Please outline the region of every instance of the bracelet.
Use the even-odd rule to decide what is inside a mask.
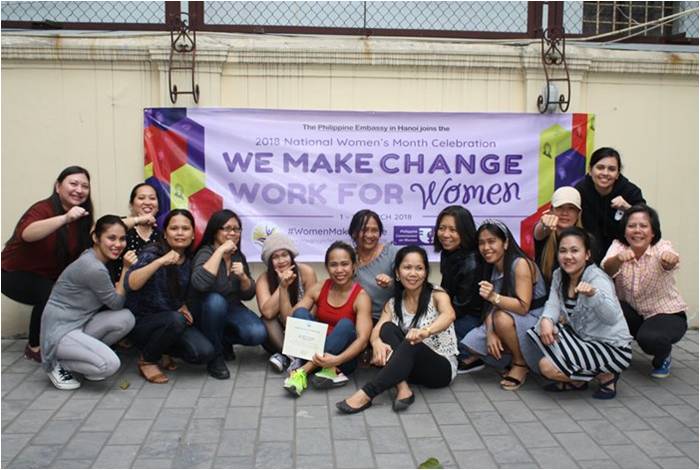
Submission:
[[[426,326],[421,329],[425,330],[428,334],[428,336],[432,336],[433,333],[432,332],[430,328],[430,326]]]
[[[495,297],[493,302],[491,303],[497,307],[501,300],[501,296],[500,294],[496,294],[496,297]]]

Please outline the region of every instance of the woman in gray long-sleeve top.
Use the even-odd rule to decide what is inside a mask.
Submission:
[[[539,362],[540,373],[556,382],[545,386],[546,390],[556,392],[583,390],[592,379],[597,378],[601,385],[592,397],[600,399],[610,399],[616,397],[616,384],[621,372],[629,366],[632,354],[630,346],[632,340],[611,279],[592,262],[590,236],[580,228],[573,227],[561,231],[558,247],[559,268],[553,274],[550,296],[545,304],[544,311],[537,325],[528,331],[530,337],[545,355]]]
[[[124,337],[134,326],[134,317],[130,311],[122,308],[125,302],[124,277],[127,268],[136,261],[136,254],[128,251],[124,256],[122,275],[116,285],[112,284],[106,263],[119,257],[126,246],[126,227],[118,216],[106,214],[97,221],[92,235],[93,247],[83,252],[81,256],[64,270],[54,286],[42,316],[41,337],[42,364],[53,384],[60,389],[68,390],[80,387],[80,383],[72,376],[71,372],[79,372],[87,381],[100,381],[116,373],[120,366],[120,360],[109,346]],[[105,305],[109,310],[99,311]]]
[[[233,343],[251,346],[262,345],[267,340],[267,332],[262,319],[240,302],[252,299],[255,294],[255,282],[251,276],[246,258],[240,250],[241,232],[242,227],[240,219],[233,211],[225,209],[212,215],[205,230],[200,247],[194,258],[191,281],[193,291],[190,301],[195,317],[195,324],[212,343],[215,353],[207,368],[210,375],[218,379],[226,379],[231,376],[224,360],[224,353],[231,354]]]

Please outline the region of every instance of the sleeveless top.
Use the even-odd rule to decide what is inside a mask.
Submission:
[[[457,361],[456,357],[458,352],[457,340],[453,323],[448,328],[423,340],[424,344],[437,354],[446,358],[450,363],[452,371],[452,380],[456,376],[457,368]],[[402,301],[402,314],[405,324],[401,324],[394,311],[394,298],[392,297],[388,302],[388,307],[392,313],[391,321],[400,327],[404,334],[408,332],[409,327],[415,315],[414,313],[407,312],[405,305]],[[429,326],[438,318],[439,314],[432,297],[426,312],[415,327],[420,329]],[[442,290],[436,287],[435,291]]]
[[[544,309],[545,304],[549,293],[545,282],[538,265],[535,264],[535,281],[532,287],[532,298],[528,315],[539,317]],[[508,295],[502,291],[503,283],[503,272],[499,273],[496,269],[493,269],[490,281],[494,287],[494,291],[503,295]],[[518,256],[512,261],[510,273],[510,283],[514,286],[516,282],[515,277],[515,266],[519,258]]]
[[[356,320],[356,314],[353,308],[354,302],[356,298],[363,289],[358,283],[354,283],[351,291],[346,302],[342,305],[338,307],[332,305],[328,302],[328,298],[332,282],[329,278],[324,283],[317,302],[316,320],[328,324],[328,329],[327,334],[329,336],[337,322],[344,318],[349,319],[354,325]]]

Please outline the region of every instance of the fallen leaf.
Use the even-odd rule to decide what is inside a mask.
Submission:
[[[434,457],[430,457],[418,466],[419,469],[442,469],[443,467],[437,458]]]

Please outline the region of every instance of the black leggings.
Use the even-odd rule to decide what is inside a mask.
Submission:
[[[41,318],[46,304],[49,298],[54,282],[51,280],[30,272],[15,271],[9,272],[3,270],[1,275],[2,287],[2,293],[12,300],[33,306],[29,327],[29,345],[33,347],[39,347],[40,343],[40,336]]]
[[[430,388],[441,388],[450,384],[452,377],[452,368],[448,359],[436,353],[423,343],[412,345],[405,339],[405,335],[397,325],[391,322],[387,322],[382,325],[380,332],[381,340],[392,347],[393,353],[388,362],[371,381],[364,385],[362,389],[371,399],[392,387],[403,381],[424,385]]]
[[[631,334],[645,353],[653,356],[652,365],[656,368],[660,367],[664,359],[671,353],[672,345],[680,340],[687,330],[687,320],[685,312],[670,314],[657,314],[645,320],[638,312],[625,302],[620,302]]]

